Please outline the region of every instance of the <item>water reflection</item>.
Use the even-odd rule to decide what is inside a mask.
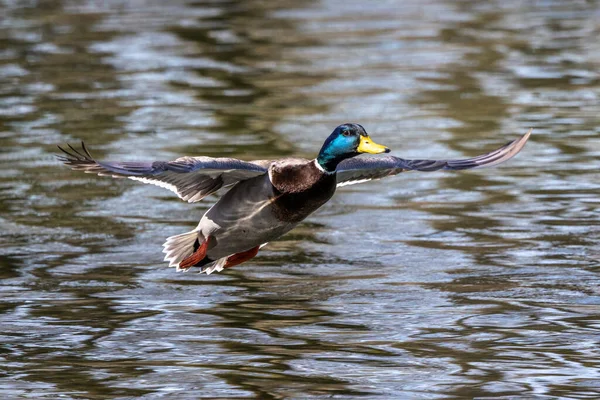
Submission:
[[[254,1],[101,3],[82,1],[47,1],[39,4],[5,3],[0,24],[0,213],[1,342],[0,392],[1,396],[142,397],[146,396],[298,398],[309,397],[519,398],[544,397],[598,398],[599,242],[597,106],[599,91],[596,27],[599,10],[596,2],[523,4],[510,2],[442,1],[362,4],[314,1],[265,3]],[[310,220],[278,242],[272,243],[247,266],[219,275],[174,274],[161,263],[160,245],[166,237],[189,229],[212,202],[188,206],[159,189],[73,173],[59,166],[51,156],[58,142],[86,140],[97,157],[170,159],[183,154],[223,155],[252,159],[314,154],[331,128],[348,120],[357,121],[404,158],[469,156],[501,144],[533,126],[535,135],[523,154],[504,167],[484,172],[405,174],[391,180],[346,188]]]

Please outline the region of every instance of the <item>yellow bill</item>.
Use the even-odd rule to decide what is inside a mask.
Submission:
[[[390,152],[390,149],[382,145],[376,143],[371,140],[369,136],[364,136],[360,135],[360,142],[357,151],[360,153],[366,153],[375,154],[386,153]]]

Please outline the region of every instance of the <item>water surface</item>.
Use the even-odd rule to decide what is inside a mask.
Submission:
[[[52,1],[3,1],[0,22],[0,327],[0,395],[4,398],[346,398],[399,398],[590,399],[600,397],[600,206],[599,139],[600,55],[598,2],[416,1],[355,2],[341,1],[153,1],[108,2]],[[163,189],[72,172],[54,160],[55,144],[85,140],[96,157],[118,160],[172,159],[185,154],[263,159],[295,154],[312,158],[332,128],[343,122],[361,122],[376,140],[404,158],[469,157],[499,146],[532,128],[535,134],[521,155],[499,168],[455,173],[407,173],[387,180],[343,188],[334,199],[290,234],[264,248],[253,261],[219,275],[177,274],[162,262],[161,245],[166,237],[191,229],[215,198],[190,206]]]

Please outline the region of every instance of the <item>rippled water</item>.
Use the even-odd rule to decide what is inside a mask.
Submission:
[[[596,1],[424,1],[169,1],[4,1],[0,21],[0,292],[0,396],[4,398],[249,397],[266,398],[560,398],[600,398],[600,174],[599,170],[600,6]],[[324,208],[291,233],[262,250],[257,259],[219,275],[177,274],[162,262],[161,245],[167,236],[190,230],[214,199],[190,206],[159,188],[75,173],[54,160],[55,144],[85,140],[96,157],[116,159],[172,159],[181,155],[223,155],[255,160],[293,154],[312,157],[333,127],[347,121],[362,123],[376,140],[404,158],[472,156],[494,148],[534,127],[534,135],[520,156],[499,168],[461,173],[407,173],[388,180],[344,188]]]

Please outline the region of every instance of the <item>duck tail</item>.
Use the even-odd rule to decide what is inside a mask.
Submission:
[[[227,262],[227,257],[223,257],[209,264],[203,268],[201,272],[206,274],[209,275],[214,272],[220,272],[224,269]]]
[[[176,267],[177,271],[182,270],[179,266],[180,262],[189,256],[193,254],[197,246],[205,240],[199,230],[192,230],[192,231],[169,237],[163,245],[163,251],[166,255],[164,259],[165,261],[169,261],[169,267]]]

